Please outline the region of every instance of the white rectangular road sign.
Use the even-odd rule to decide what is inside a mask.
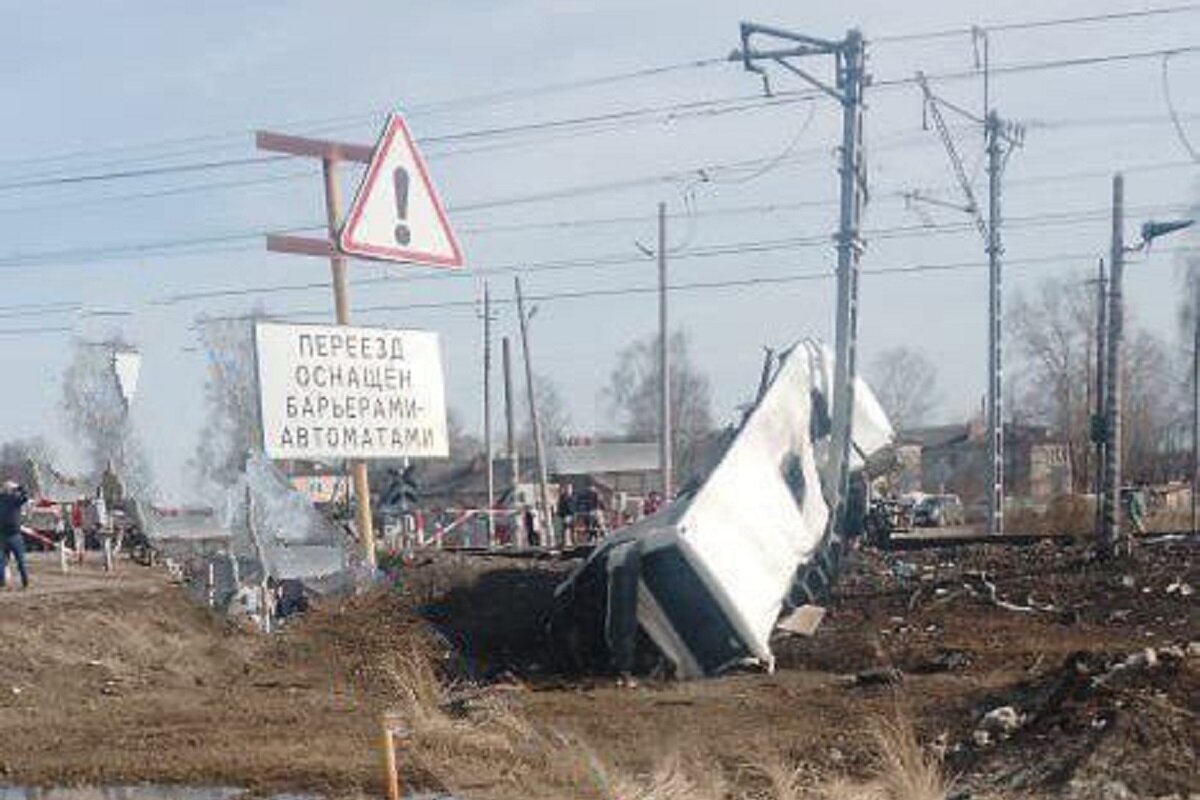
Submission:
[[[264,452],[274,459],[447,457],[448,443],[443,374],[437,333],[422,331],[335,326],[256,323],[255,336]]]

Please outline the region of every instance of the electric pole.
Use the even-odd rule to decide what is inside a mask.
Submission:
[[[492,429],[491,396],[491,312],[489,288],[486,280],[483,280],[483,422],[485,446],[487,499],[486,516],[487,546],[492,547],[494,536],[493,514],[495,502],[494,457]]]
[[[864,42],[860,31],[851,29],[841,41],[830,41],[752,23],[741,23],[741,49],[733,54],[733,59],[742,61],[745,69],[761,75],[769,95],[770,89],[766,70],[757,62],[768,61],[783,67],[836,100],[842,108],[842,142],[840,150],[840,220],[836,239],[838,251],[832,444],[827,481],[827,501],[832,509],[831,526],[834,542],[841,540],[847,510],[843,501],[848,495],[855,383],[857,375],[857,332],[859,261],[863,248],[859,228],[862,208],[867,199],[865,161],[863,154],[863,90],[866,83]],[[832,55],[835,59],[835,80],[832,86],[802,69],[792,60],[815,55]],[[752,48],[750,39],[756,35],[784,41],[784,46],[763,50]]]
[[[506,427],[506,446],[509,463],[510,477],[510,488],[511,502],[515,504],[520,484],[519,458],[516,435],[514,408],[514,396],[512,380],[510,339],[506,335],[502,340],[502,362],[504,385],[504,396]],[[523,536],[516,536],[518,546],[524,546]],[[522,529],[517,525],[517,530]]]
[[[539,492],[539,504],[543,523],[544,541],[545,545],[553,545],[555,536],[553,528],[549,496],[548,479],[544,448],[535,393],[528,330],[528,318],[526,314],[519,276],[514,276],[514,286],[517,302],[525,370],[527,396],[530,408],[531,426],[534,443],[538,474]],[[566,533],[564,530],[564,545]]]
[[[987,456],[987,531],[996,535],[1003,533],[1004,473],[1002,311],[1002,281],[1001,258],[1003,251],[1000,233],[1001,218],[1002,176],[1007,156],[1023,142],[1023,127],[1002,120],[997,113],[989,108],[987,40],[984,36],[984,114],[983,118],[934,94],[922,72],[917,74],[917,81],[923,92],[925,116],[932,118],[966,201],[961,210],[971,215],[983,239],[988,261],[988,383],[985,411],[988,431]],[[988,214],[985,220],[976,199],[972,185],[941,111],[944,107],[983,127],[986,157],[988,161]],[[933,201],[914,192],[908,196],[912,199]]]
[[[1193,311],[1193,323],[1194,329],[1192,375],[1193,385],[1193,397],[1191,487],[1191,530],[1194,535],[1198,528],[1197,516],[1200,498],[1200,276],[1195,279],[1197,294]]]
[[[666,217],[666,204],[661,201],[658,205],[658,241],[657,250],[658,272],[659,332],[660,401],[660,424],[659,437],[661,478],[664,501],[671,502],[673,483],[673,438],[672,429],[667,290]]]
[[[1101,548],[1108,555],[1117,555],[1123,548],[1120,521],[1120,494],[1122,475],[1122,391],[1121,354],[1123,331],[1123,278],[1125,247],[1123,234],[1124,218],[1124,181],[1122,173],[1116,173],[1112,185],[1112,236],[1110,256],[1109,297],[1105,406],[1105,437],[1106,445],[1104,515]]]
[[[985,125],[989,183],[988,241],[987,248],[989,263],[989,377],[988,396],[989,474],[988,533],[995,535],[1003,534],[1004,474],[1005,461],[1002,404],[1003,393],[1002,370],[1002,296],[1000,259],[1002,248],[1000,237],[1002,149],[1001,144],[1002,124],[996,111],[988,111]]]
[[[1095,532],[1098,539],[1103,533],[1104,510],[1103,506],[1105,471],[1105,462],[1107,457],[1105,400],[1107,389],[1107,375],[1106,371],[1108,323],[1108,282],[1105,261],[1101,258],[1098,263],[1097,316],[1096,343],[1096,397],[1091,427],[1091,438],[1095,446],[1095,463],[1093,490],[1096,499]]]

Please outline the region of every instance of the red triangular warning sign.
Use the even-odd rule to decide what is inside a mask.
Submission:
[[[461,252],[425,165],[400,114],[393,114],[389,119],[372,158],[339,237],[339,247],[345,253],[374,259],[455,267],[463,264]]]

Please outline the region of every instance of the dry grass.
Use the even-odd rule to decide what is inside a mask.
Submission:
[[[535,797],[592,798],[596,800],[880,800],[942,800],[947,795],[939,758],[921,746],[911,725],[899,714],[870,725],[876,764],[870,775],[856,777],[819,774],[778,754],[758,755],[746,766],[732,774],[704,755],[666,754],[647,772],[633,773],[612,766],[585,744],[558,732],[539,729],[525,719],[503,695],[483,690],[440,685],[427,657],[418,651],[393,658],[389,684],[397,689],[393,716],[404,734],[403,753],[440,787],[474,797],[512,797],[514,788]]]
[[[941,800],[947,796],[947,786],[942,771],[941,759],[932,752],[921,747],[912,724],[898,714],[890,718],[876,719],[872,732],[879,760],[877,782],[883,790],[883,796],[892,800]]]

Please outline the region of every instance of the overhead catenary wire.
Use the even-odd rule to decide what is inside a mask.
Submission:
[[[1200,154],[1192,144],[1184,128],[1171,96],[1169,69],[1169,61],[1173,54],[1163,55],[1161,69],[1161,79],[1164,98],[1174,129],[1181,144],[1191,157],[1194,162],[1200,163]]]
[[[481,93],[425,103],[401,104],[401,109],[408,113],[425,113],[463,106],[478,107],[508,101],[518,97],[535,97],[613,84],[723,64],[727,59],[711,57],[650,66],[611,74],[545,84],[537,86]],[[22,163],[26,164],[76,160],[90,156],[185,145],[189,146],[212,141],[234,140],[253,134],[254,128],[243,128],[214,133],[103,147],[80,149],[71,152],[21,158],[0,160],[0,166]],[[389,109],[376,109],[314,119],[294,120],[277,123],[279,127],[299,127],[314,133],[320,127],[328,128],[331,124],[366,121],[383,116]],[[207,151],[191,149],[184,154]]]
[[[832,269],[781,275],[668,283],[667,290],[673,292],[700,291],[781,285],[833,279],[835,275]],[[633,296],[656,293],[660,288],[655,284],[552,292],[530,295],[526,299],[535,302]],[[863,275],[888,275],[966,272],[977,272],[986,269],[986,261],[975,259],[967,261],[916,264],[862,269]],[[475,298],[397,304],[384,304],[357,308],[355,313],[360,315],[420,310],[468,309],[473,315],[479,305]],[[264,313],[207,316],[204,322],[258,319],[286,320],[329,316],[328,308],[284,310]],[[1094,258],[1094,252],[1072,252],[1010,259],[1006,263],[1016,266],[1030,266],[1040,264],[1083,264]],[[1200,251],[1197,247],[1163,248],[1156,253],[1165,255],[1188,254]],[[492,304],[510,304],[516,301],[510,297],[492,298]]]
[[[23,178],[0,183],[0,192],[54,186],[97,183],[193,172],[200,172],[263,164],[289,159],[289,156],[257,156],[164,165],[143,168]],[[1032,72],[1178,55],[1200,52],[1200,44],[1125,53],[1099,55],[990,66],[992,77]],[[596,121],[605,115],[591,115],[572,119],[547,120],[503,128],[445,134],[441,139],[504,135],[542,130],[557,130],[565,125]],[[789,93],[777,93],[773,98],[757,98],[765,103],[803,100],[818,96],[817,90],[805,90]],[[926,75],[931,80],[942,81],[977,78],[977,73],[974,69]],[[906,76],[899,78],[873,80],[872,90],[913,85],[916,78]],[[674,113],[691,104],[676,104],[653,111],[647,109],[612,112],[609,116],[623,114]],[[720,100],[699,101],[695,103],[732,102],[748,102],[756,99],[750,95]],[[430,137],[429,141],[437,141],[439,137]]]
[[[534,86],[474,94],[425,103],[397,104],[405,113],[422,114],[463,107],[480,107],[517,100],[586,89],[718,66],[729,62],[726,58],[710,57],[657,65],[616,73]],[[1001,22],[944,29],[872,36],[869,41],[872,45],[919,41],[968,35],[977,28],[993,32],[1002,32],[1141,19],[1197,12],[1200,4],[1185,4],[1136,10],[1033,20]],[[32,165],[78,160],[90,157],[137,151],[152,151],[176,147],[172,152],[143,156],[142,160],[173,155],[206,152],[194,146],[209,142],[230,142],[251,134],[253,129],[245,128],[197,135],[74,150],[69,152],[0,160],[0,168],[16,164]],[[381,118],[390,109],[377,108],[326,117],[278,122],[277,127],[299,128],[313,134],[319,130]],[[179,146],[189,148],[181,152]]]
[[[115,204],[157,199],[232,189],[237,189],[312,179],[317,172],[310,168],[285,173],[177,186],[131,193],[105,194],[101,196],[54,200],[42,202],[26,202],[0,207],[0,215],[30,214],[56,210],[90,207],[109,207]],[[1162,123],[1165,118],[1160,115],[1116,115],[1110,116],[1032,120],[1027,127],[1043,130],[1056,130],[1083,126],[1134,125]],[[923,143],[927,138],[914,131],[911,143],[907,140],[895,145],[875,145],[877,150]],[[1180,114],[1180,120],[1200,120],[1200,114]],[[511,226],[513,230],[521,229],[519,224]],[[464,209],[451,209],[462,214]],[[783,159],[786,164],[791,159]]]
[[[357,286],[402,284],[425,281],[468,280],[495,275],[544,273],[638,265],[648,262],[645,256],[622,252],[588,257],[538,262],[524,262],[460,272],[437,271],[399,278],[390,276],[364,279],[355,282]],[[149,301],[150,305],[168,306],[197,301],[244,296],[257,296],[327,290],[327,283],[322,281],[252,287],[234,287],[211,289],[175,294]],[[679,256],[684,259],[702,259],[722,256],[751,254],[820,246],[827,244],[827,236],[813,236],[723,243],[689,251]],[[1096,209],[1079,212],[1063,212],[1013,218],[1009,222],[1013,228],[1036,227],[1050,227],[1106,218],[1107,209]],[[968,223],[954,223],[931,228],[925,225],[900,226],[864,230],[864,236],[883,240],[963,232],[972,229]],[[1148,206],[1137,210],[1146,213],[1170,207],[1166,206]]]
[[[12,269],[26,266],[69,263],[84,264],[153,253],[162,256],[183,256],[257,249],[262,237],[269,233],[302,233],[314,231],[324,226],[315,221],[308,224],[262,229],[215,233],[206,235],[151,241],[45,251],[0,253],[0,269]],[[634,186],[676,182],[694,174],[697,170],[691,169],[622,182],[587,185],[531,196],[493,200],[465,208],[493,208],[537,202],[548,199],[550,194],[558,198],[578,196]],[[1010,181],[1010,185],[1032,185],[1096,177],[1108,177],[1109,171],[1079,171],[1075,172],[1027,177]],[[1129,173],[1170,169],[1190,163],[1185,161],[1165,161],[1130,165],[1124,170]],[[700,168],[712,171],[724,169],[746,169],[769,158]],[[837,201],[821,199],[793,203],[795,207],[819,207],[833,204]],[[882,190],[877,197],[903,197],[902,190]],[[464,207],[452,206],[451,211],[463,211]]]
[[[930,31],[894,34],[872,37],[867,41],[871,45],[921,41],[970,35],[977,29],[992,33],[1009,32],[1129,20],[1199,12],[1200,4],[1184,4],[1126,11],[1103,13],[1034,20],[986,23],[965,27],[959,27]]]

